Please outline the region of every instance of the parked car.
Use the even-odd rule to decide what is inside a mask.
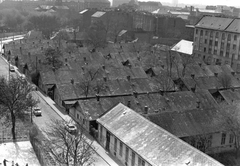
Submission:
[[[35,116],[41,116],[42,115],[41,108],[38,106],[34,107],[33,108],[33,112]]]
[[[10,73],[11,72],[15,72],[15,70],[14,66],[10,65],[9,68]]]
[[[67,131],[71,134],[72,134],[76,133],[77,129],[77,127],[73,124],[69,123],[68,125],[67,123],[65,127]]]

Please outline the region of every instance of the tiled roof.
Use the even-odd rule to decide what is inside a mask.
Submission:
[[[202,18],[195,26],[195,27],[200,28],[205,28],[219,30],[224,30],[230,25],[233,20],[232,18],[229,18],[215,17],[206,16]]]
[[[75,99],[79,97],[78,96],[75,92],[75,90],[74,86],[70,83],[65,83],[67,84],[57,84],[57,88],[59,93],[59,97],[60,96],[62,101],[65,100],[71,99]]]
[[[219,91],[221,95],[222,95],[224,99],[228,104],[233,104],[231,103],[238,101],[239,103],[240,99],[240,90],[233,90],[235,91],[229,90],[221,90],[223,91]]]
[[[240,19],[234,19],[234,21],[227,27],[226,31],[236,33],[240,33]]]
[[[190,110],[182,112],[176,112],[178,111],[172,112],[166,112],[155,114],[151,114],[147,115],[148,119],[154,123],[168,131],[174,135],[181,138],[181,137],[185,137],[204,134],[213,133],[221,131],[219,126],[214,125],[214,118],[218,115],[218,111],[214,109],[196,109],[194,110]]]
[[[189,145],[175,136],[171,134],[162,128],[156,125],[148,120],[129,108],[120,103],[97,120],[98,123],[102,125],[115,136],[119,139],[130,148],[139,155],[152,166],[175,165],[185,165],[190,162],[192,166],[193,165],[218,166],[223,165],[198,150]]]
[[[188,54],[188,55],[192,55],[193,49],[193,43],[192,41],[182,40],[176,44],[171,50],[174,51],[181,53]]]

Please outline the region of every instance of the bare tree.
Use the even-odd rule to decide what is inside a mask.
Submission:
[[[90,93],[94,91],[98,94],[99,94],[101,90],[102,92],[104,88],[104,84],[97,80],[97,78],[100,73],[100,68],[96,67],[86,67],[85,69],[84,67],[83,81],[81,81],[78,85],[78,86],[82,91],[82,92],[86,98],[87,98]]]
[[[92,142],[87,140],[83,130],[80,126],[77,126],[77,131],[73,133],[72,131],[71,134],[67,128],[66,129],[66,122],[62,120],[56,120],[49,124],[49,129],[45,130],[43,133],[49,137],[43,141],[43,148],[46,152],[50,154],[57,163],[61,165],[72,166],[91,166],[94,161],[93,157],[92,156],[94,152],[94,150],[91,145],[92,145]],[[67,123],[71,123],[72,122],[67,122]]]
[[[220,86],[221,86],[225,89],[231,88],[232,82],[231,76],[225,73],[223,73],[218,77]]]
[[[45,58],[45,63],[52,66],[53,68],[57,69],[61,67],[63,63],[62,62],[60,59],[61,51],[60,52],[59,48],[55,48],[57,49],[50,47],[45,50],[45,54],[46,60]]]
[[[223,130],[227,133],[228,133],[232,134],[234,143],[236,157],[237,159],[240,147],[240,104],[236,103],[234,103],[230,105],[224,103],[220,105],[219,114],[219,115],[216,119],[216,121],[218,125],[223,127]]]
[[[167,73],[163,74],[160,74],[155,76],[154,79],[155,80],[157,84],[156,85],[155,90],[163,94],[166,92],[172,91],[175,90],[175,86],[172,80]]]
[[[182,139],[186,142],[195,147],[203,152],[207,152],[211,146],[212,139],[212,135],[210,134],[202,134],[200,135],[192,136],[184,138]]]
[[[13,77],[8,81],[4,78],[0,78],[0,105],[4,108],[0,110],[7,119],[9,118],[11,122],[12,126],[12,130],[11,130],[13,138],[13,140],[16,140],[16,133],[15,129],[16,125],[16,120],[19,119],[24,119],[25,117],[25,111],[29,110],[37,104],[37,101],[33,99],[33,98],[30,92],[33,90],[31,86],[26,82],[28,81],[18,78],[13,78]]]

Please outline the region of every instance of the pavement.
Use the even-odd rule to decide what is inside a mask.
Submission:
[[[104,161],[105,162],[101,162],[97,156],[94,156],[94,160],[95,160],[94,164],[97,166],[123,166],[123,164],[121,164],[121,162],[115,159],[114,160],[114,156],[112,156],[88,133],[86,132],[84,132],[84,134],[86,137],[87,142],[92,142],[92,146],[93,148],[96,152]],[[37,93],[39,97],[47,103],[59,116],[60,117],[64,120],[70,121],[69,120],[69,119],[73,119],[68,115],[65,115],[57,108],[55,106],[56,103],[49,97],[43,94],[39,91],[34,91],[34,93]]]
[[[53,120],[61,120],[61,119],[69,121],[69,119],[73,119],[69,116],[65,115],[55,106],[56,104],[51,98],[43,94],[39,91],[33,91],[32,94],[34,98],[40,101],[39,105],[42,109],[42,116],[40,117],[35,117],[33,114],[33,120],[36,125],[42,130],[47,129],[49,123]],[[87,142],[92,142],[92,146],[96,153],[94,153],[93,158],[95,162],[94,163],[95,166],[123,166],[120,161],[117,160],[106,151],[105,150],[88,132],[84,132],[85,136],[86,136]],[[9,74],[8,69],[9,71],[8,63],[6,59],[4,57],[0,56],[0,74],[1,72],[5,76]],[[17,70],[15,72],[9,73],[15,76],[23,75]],[[15,69],[17,69],[16,66]]]
[[[0,165],[2,164],[3,166],[3,160],[5,159],[9,161],[8,163],[7,161],[7,166],[12,166],[12,161],[14,161],[15,165],[17,162],[20,166],[24,166],[28,163],[29,166],[41,166],[37,158],[30,142],[31,141],[21,141],[23,142],[18,142],[14,143],[12,142],[1,144],[0,145]]]

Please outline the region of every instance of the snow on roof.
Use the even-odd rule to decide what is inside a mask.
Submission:
[[[104,15],[106,12],[96,11],[98,12],[96,12],[91,16],[94,17],[98,17],[98,18]]]
[[[182,40],[176,44],[171,50],[174,51],[181,53],[188,54],[188,55],[192,55],[193,49],[193,43],[192,41]]]

